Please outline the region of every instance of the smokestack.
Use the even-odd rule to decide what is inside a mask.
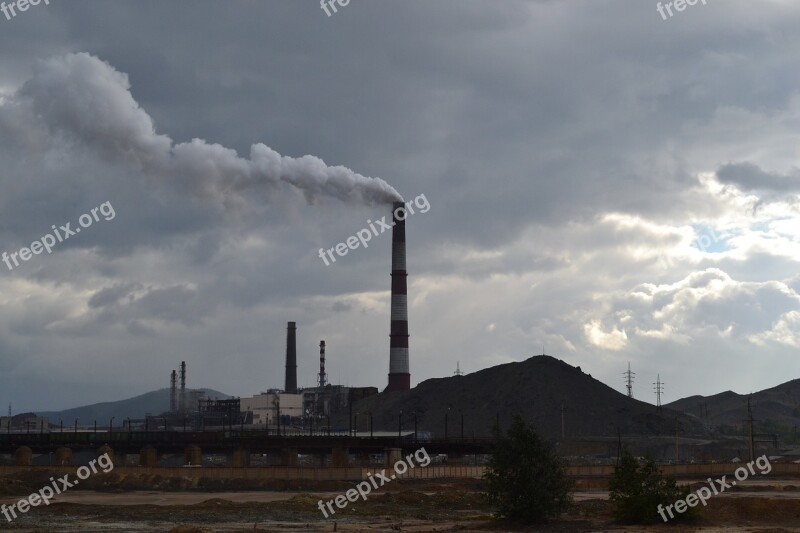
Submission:
[[[180,386],[179,409],[184,412],[187,410],[186,401],[186,365],[185,361],[182,361],[180,367]]]
[[[170,412],[174,414],[177,410],[177,372],[174,370],[172,370],[170,380]]]
[[[286,350],[286,364],[285,387],[285,392],[291,394],[297,394],[297,373],[296,350],[296,322],[288,322]]]
[[[394,223],[392,242],[391,300],[390,345],[390,368],[388,380],[387,392],[410,390],[408,317],[407,294],[406,249],[405,226],[406,210],[403,202],[394,202],[392,214]]]
[[[318,379],[318,387],[325,387],[327,382],[327,378],[325,370],[325,348],[326,344],[324,340],[320,340],[320,369]]]

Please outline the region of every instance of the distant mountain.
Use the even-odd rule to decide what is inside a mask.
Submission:
[[[95,420],[106,427],[111,417],[115,417],[115,424],[122,424],[122,420],[127,418],[136,419],[142,418],[147,414],[158,415],[168,410],[170,403],[170,391],[167,387],[124,400],[101,403],[59,411],[45,412],[38,412],[37,415],[49,417],[50,423],[58,424],[60,418],[65,426],[72,425],[77,418],[79,426],[93,424]],[[227,399],[232,396],[210,389],[199,389],[205,392],[208,398]]]
[[[786,437],[790,431],[794,435],[794,427],[800,425],[800,379],[796,379],[774,387],[749,395],[754,421],[754,427],[761,431],[768,431],[781,434]],[[728,391],[710,396],[692,396],[672,402],[666,406],[696,417],[708,425],[718,427],[723,426],[742,427],[748,417],[747,408],[748,396]]]
[[[415,412],[419,431],[431,431],[442,437],[444,433],[446,412],[448,421],[448,435],[452,438],[460,436],[462,415],[464,419],[464,437],[486,436],[498,416],[503,427],[507,427],[513,412],[535,423],[540,433],[549,437],[560,437],[563,405],[566,434],[570,436],[592,436],[617,437],[618,430],[624,435],[674,435],[676,416],[681,423],[684,435],[708,436],[708,431],[697,419],[666,408],[659,415],[654,405],[630,398],[611,388],[575,367],[549,356],[536,356],[524,361],[500,365],[466,375],[426,380],[407,392],[382,393],[354,403],[353,414],[358,413],[359,430],[367,428],[368,413],[372,413],[374,429],[398,430],[399,412],[403,410],[403,429],[413,430]],[[347,415],[336,423],[347,428]]]

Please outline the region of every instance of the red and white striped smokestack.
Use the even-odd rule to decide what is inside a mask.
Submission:
[[[394,224],[392,242],[391,302],[390,345],[390,368],[386,392],[410,390],[409,351],[406,253],[405,222],[406,214],[404,202],[394,202],[392,213]]]

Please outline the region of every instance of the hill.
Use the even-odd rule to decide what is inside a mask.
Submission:
[[[36,414],[43,416],[47,416],[51,424],[63,420],[65,425],[72,425],[77,418],[79,425],[91,425],[95,420],[100,424],[107,425],[112,416],[120,424],[125,418],[140,419],[147,414],[160,414],[169,409],[170,397],[170,392],[168,388],[164,388],[127,399],[116,401],[99,403],[60,411],[42,412]],[[229,395],[210,389],[201,389],[210,398],[229,399]]]
[[[800,425],[800,380],[796,379],[771,388],[763,390],[749,395],[756,430],[778,434],[786,439],[795,440],[795,427]],[[725,429],[726,425],[732,432],[742,427],[748,417],[747,408],[748,395],[742,395],[729,391],[710,396],[693,396],[671,402],[668,407],[685,413],[710,426]]]
[[[372,412],[374,429],[397,430],[399,413],[403,411],[403,429],[413,430],[415,412],[419,431],[432,431],[438,436],[444,436],[446,412],[448,420],[448,436],[460,436],[462,414],[465,437],[489,435],[491,426],[498,416],[502,427],[507,427],[513,413],[517,413],[534,422],[543,435],[554,438],[561,435],[562,405],[567,436],[593,436],[616,437],[618,430],[624,435],[674,435],[676,417],[681,421],[684,435],[708,436],[705,427],[695,418],[667,409],[658,414],[654,405],[627,397],[571,365],[549,356],[536,356],[524,361],[500,365],[466,375],[426,380],[409,391],[380,394],[357,402],[353,407],[353,414],[359,413],[359,429],[367,428],[367,413]],[[338,424],[347,427],[346,416]]]

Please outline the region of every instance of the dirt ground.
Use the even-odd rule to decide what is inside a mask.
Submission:
[[[366,501],[359,500],[326,519],[318,508],[318,501],[331,499],[354,485],[346,484],[333,490],[327,486],[305,491],[224,491],[212,493],[198,490],[178,490],[127,491],[105,483],[102,490],[70,490],[48,506],[33,508],[10,523],[0,516],[0,529],[21,532],[167,532],[171,533],[254,532],[329,532],[366,533],[395,532],[426,533],[450,531],[469,532],[515,532],[520,531],[577,533],[582,532],[632,533],[636,532],[703,533],[721,532],[754,533],[800,532],[800,497],[795,480],[775,481],[739,488],[712,498],[707,508],[700,508],[696,521],[690,525],[664,524],[648,527],[627,527],[614,524],[606,491],[583,491],[576,493],[573,509],[558,520],[537,528],[519,527],[492,519],[493,510],[486,504],[478,480],[454,480],[446,482],[397,482],[374,491]],[[28,491],[32,479],[3,479],[0,484],[5,495],[0,501],[8,506]]]

